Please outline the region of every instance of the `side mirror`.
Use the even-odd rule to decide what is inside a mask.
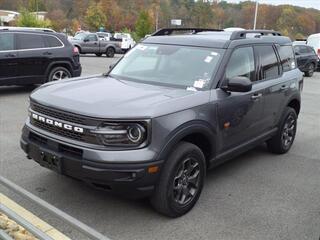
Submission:
[[[250,79],[246,77],[242,77],[238,76],[226,80],[226,84],[220,88],[223,89],[221,90],[232,92],[248,92],[252,90],[252,83]]]
[[[296,57],[297,56],[301,54],[299,52],[295,52]]]
[[[109,70],[112,70],[116,64],[117,63],[113,63],[109,65]]]
[[[82,41],[87,42],[89,42],[89,40],[90,39],[86,38]]]

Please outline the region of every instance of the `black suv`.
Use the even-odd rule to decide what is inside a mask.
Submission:
[[[21,146],[28,156],[43,166],[72,177],[80,179],[100,189],[123,193],[127,196],[150,196],[152,205],[160,212],[172,217],[181,216],[192,208],[200,196],[207,170],[256,146],[265,142],[273,153],[284,154],[291,148],[296,134],[297,118],[300,111],[300,94],[303,84],[303,75],[297,67],[291,40],[273,31],[240,31],[234,32],[212,31],[205,29],[163,29],[142,41],[127,53],[107,74],[78,80],[69,80],[45,84],[30,95],[30,113],[22,133]],[[172,36],[171,33],[182,30],[193,33]]]
[[[305,73],[305,76],[310,77],[312,77],[314,73],[318,66],[318,56],[312,47],[305,45],[295,45],[294,48],[295,53],[297,61],[298,67],[301,71]]]
[[[77,49],[72,46],[64,35],[57,33],[49,32],[45,30],[24,30],[2,29],[0,31],[0,85],[21,85],[38,84],[73,77],[81,76],[81,66]]]

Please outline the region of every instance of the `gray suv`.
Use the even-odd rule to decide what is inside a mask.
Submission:
[[[182,29],[162,29],[138,44],[105,74],[100,76],[80,78],[45,84],[30,95],[30,114],[23,129],[21,144],[29,159],[33,159],[42,166],[72,177],[80,179],[99,189],[120,193],[130,197],[150,197],[151,203],[157,211],[171,217],[178,217],[188,212],[198,200],[203,186],[207,170],[252,148],[265,142],[271,151],[278,154],[286,153],[293,144],[296,132],[298,115],[300,111],[300,95],[303,85],[303,76],[297,67],[290,39],[272,31],[246,31],[224,32],[218,30],[186,28]]]

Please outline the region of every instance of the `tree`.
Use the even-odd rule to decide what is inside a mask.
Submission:
[[[40,27],[47,28],[51,27],[51,21],[49,20],[42,20],[37,18],[37,16],[26,9],[22,9],[21,8],[19,17],[16,23],[17,26],[24,27]]]
[[[55,30],[60,32],[61,31],[67,27],[67,21],[65,13],[62,10],[58,9],[56,10],[54,10],[48,13],[47,17],[52,23],[52,28]]]
[[[106,16],[103,11],[103,9],[100,2],[97,2],[92,0],[89,5],[89,7],[86,13],[85,20],[91,30],[97,31],[99,28],[100,27],[105,26],[107,20]]]
[[[152,21],[149,15],[146,11],[141,11],[139,15],[138,19],[135,26],[135,32],[138,38],[140,39],[146,37],[144,36],[151,33],[153,29]]]

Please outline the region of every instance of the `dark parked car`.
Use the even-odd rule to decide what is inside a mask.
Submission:
[[[107,74],[75,81],[68,80],[44,85],[31,94],[30,101],[30,114],[23,129],[21,145],[27,156],[45,167],[66,175],[83,180],[97,188],[124,194],[128,196],[150,197],[152,204],[157,211],[171,217],[181,216],[190,210],[198,200],[204,183],[207,170],[260,144],[266,142],[270,151],[279,154],[287,153],[294,142],[297,126],[297,120],[300,110],[300,93],[303,86],[303,73],[297,69],[291,40],[274,31],[243,31],[227,32],[202,29],[163,29],[147,38],[130,50]],[[193,31],[193,34],[170,36],[173,31]]]
[[[0,85],[21,85],[38,84],[73,77],[81,76],[81,67],[78,50],[71,45],[64,35],[57,33],[45,31],[35,30],[3,29],[0,32]]]
[[[295,53],[297,61],[298,67],[300,70],[301,71],[305,73],[305,76],[310,77],[312,76],[314,72],[317,68],[318,61],[318,57],[316,53],[312,47],[305,45],[295,45],[294,48]]]

